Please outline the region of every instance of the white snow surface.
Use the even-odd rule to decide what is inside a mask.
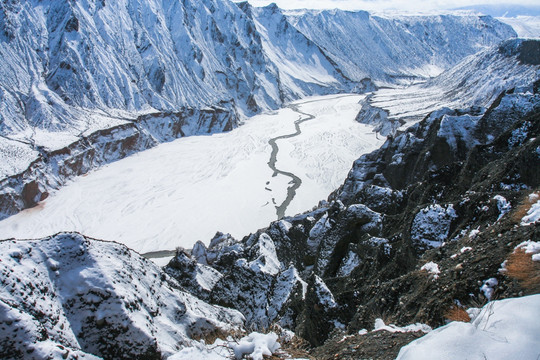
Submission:
[[[523,217],[521,221],[521,225],[530,225],[540,221],[540,201],[539,199],[536,203],[532,204],[531,208],[528,210],[527,214]]]
[[[197,343],[167,358],[167,360],[192,360],[196,359],[215,360],[231,360],[231,351],[236,359],[243,359],[245,355],[248,359],[259,360],[263,360],[265,356],[270,356],[281,347],[278,341],[278,335],[272,332],[265,334],[254,332],[237,341],[230,339],[226,341],[219,339],[213,344],[207,345],[203,343]]]
[[[492,298],[495,288],[498,284],[498,280],[495,278],[489,278],[483,282],[483,284],[480,288],[480,289],[484,294],[485,297],[490,301]]]
[[[497,206],[499,211],[499,215],[497,220],[499,220],[507,213],[511,210],[511,205],[507,200],[507,199],[500,195],[497,195],[492,198],[497,201]]]
[[[333,308],[339,306],[336,302],[332,293],[324,282],[319,276],[315,276],[315,290],[319,303],[325,307],[329,308]]]
[[[412,324],[402,327],[397,326],[393,324],[386,325],[382,319],[376,318],[373,331],[382,331],[382,330],[394,333],[397,332],[405,333],[406,332],[414,332],[421,331],[425,333],[429,333],[432,329],[429,325],[418,323]]]
[[[491,359],[507,359],[536,360],[540,355],[540,321],[540,295],[533,295],[524,297],[493,301],[484,306],[479,315],[471,323],[454,322],[439,328],[403,347],[398,355],[397,360],[428,360],[437,359],[441,360],[460,359],[476,360]]]
[[[522,16],[510,17],[497,17],[496,19],[511,26],[515,30],[519,37],[528,38],[540,38],[540,16],[526,16]]]
[[[253,271],[258,272],[263,272],[272,275],[277,275],[281,269],[281,264],[278,259],[274,242],[268,234],[262,233],[259,237],[257,245],[257,252],[259,256],[258,258],[248,263],[248,265]]]
[[[116,240],[140,252],[173,249],[178,245],[189,249],[198,239],[207,243],[218,230],[239,237],[263,227],[277,218],[273,198],[279,204],[284,201],[290,177],[274,176],[267,164],[272,148],[267,144],[270,138],[294,132],[294,122],[300,115],[289,108],[249,118],[244,125],[228,133],[183,138],[134,155],[77,178],[34,208],[26,210],[0,222],[0,238],[38,238],[62,231],[77,231],[96,238]],[[343,182],[354,160],[382,144],[370,128],[355,121],[362,95],[334,95],[299,101],[301,111],[316,115],[314,119],[301,124],[302,134],[293,138],[278,140],[279,151],[276,166],[281,170],[293,172],[302,179],[302,184],[285,214],[293,215],[311,208]]]

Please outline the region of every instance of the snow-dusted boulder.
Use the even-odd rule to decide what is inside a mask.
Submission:
[[[178,250],[174,258],[162,269],[168,274],[177,280],[183,288],[192,294],[206,300],[209,296],[210,292],[214,286],[223,276],[220,272],[213,268],[202,263],[198,263],[197,260],[182,250]]]
[[[414,218],[411,228],[411,238],[418,246],[431,248],[441,246],[443,242],[447,239],[452,221],[457,217],[457,215],[452,204],[449,204],[444,207],[438,204],[430,205],[418,211]]]

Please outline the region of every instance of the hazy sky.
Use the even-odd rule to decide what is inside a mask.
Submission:
[[[339,8],[349,10],[354,10],[383,11],[387,10],[414,11],[429,11],[450,9],[463,6],[468,6],[476,4],[487,4],[491,5],[499,4],[522,5],[534,5],[538,6],[538,0],[481,0],[477,1],[465,0],[434,0],[430,1],[414,0],[248,0],[253,6],[264,6],[274,2],[280,7],[284,9],[298,9],[302,8],[319,9],[326,9]]]

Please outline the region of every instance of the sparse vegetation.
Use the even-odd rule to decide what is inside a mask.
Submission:
[[[270,359],[285,359],[292,358],[315,359],[309,353],[310,346],[308,342],[302,338],[294,336],[288,341],[281,341],[281,347],[280,352],[271,357]]]
[[[532,254],[528,254],[522,249],[516,249],[509,257],[506,263],[506,275],[517,280],[521,286],[532,294],[536,293],[540,293],[540,263],[536,262],[532,260]]]
[[[226,330],[218,328],[215,328],[210,331],[200,332],[191,334],[191,338],[197,341],[204,341],[205,344],[214,344],[218,338],[219,339],[225,340],[229,338],[236,340],[241,338],[246,335],[246,332],[240,329],[232,329]]]
[[[471,318],[467,312],[464,308],[460,306],[454,305],[454,306],[450,308],[444,313],[444,317],[448,320],[451,321],[470,322]]]
[[[537,190],[524,198],[518,205],[514,211],[512,215],[513,221],[519,224],[524,217],[525,217],[532,206],[540,197],[540,190]]]

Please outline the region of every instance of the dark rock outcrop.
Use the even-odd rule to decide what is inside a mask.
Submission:
[[[274,322],[291,329],[315,346],[323,345],[333,327],[351,332],[372,328],[376,316],[403,325],[420,321],[436,327],[444,322],[444,312],[456,301],[465,304],[481,304],[486,298],[480,287],[488,278],[498,278],[499,286],[494,290],[497,297],[509,297],[518,291],[515,282],[497,272],[501,264],[521,241],[540,239],[537,225],[521,226],[513,210],[519,202],[540,187],[540,100],[532,88],[506,92],[488,109],[475,108],[458,110],[444,109],[433,113],[406,131],[388,139],[380,149],[357,160],[343,185],[315,210],[278,221],[239,242],[218,234],[208,249],[197,248],[197,256],[224,275],[209,292],[211,301],[240,310],[254,327],[265,327]],[[300,276],[294,281],[306,283],[303,296],[293,295],[290,301],[281,302],[277,317],[270,316],[276,286],[287,265]],[[438,275],[420,268],[429,261],[438,265]]]

